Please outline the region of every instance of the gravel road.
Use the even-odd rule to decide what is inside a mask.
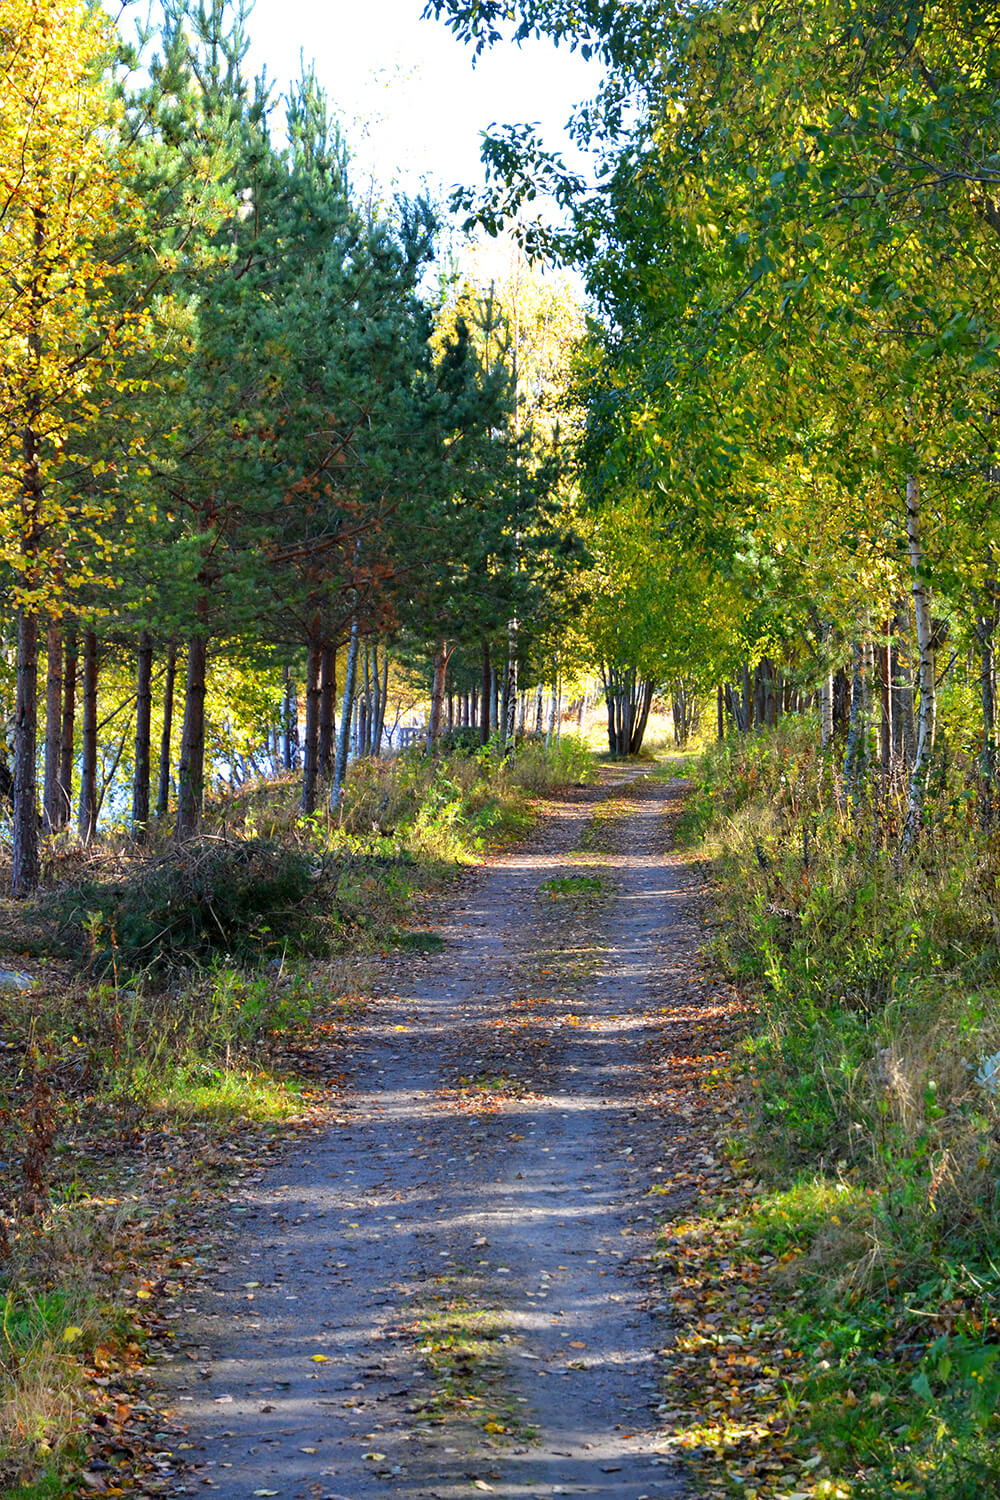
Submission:
[[[386,960],[348,1062],[352,1083],[329,1130],[297,1142],[256,1180],[243,1183],[229,1204],[224,1258],[177,1323],[176,1354],[161,1370],[162,1398],[184,1431],[171,1493],[301,1500],[465,1500],[486,1493],[508,1500],[573,1495],[612,1500],[691,1500],[691,1491],[656,1427],[657,1373],[669,1335],[654,1274],[656,1157],[673,1121],[656,1103],[656,1030],[680,994],[695,942],[689,873],[669,854],[665,815],[678,796],[678,784],[620,771],[552,803],[532,842],[488,861],[437,907],[442,952]]]

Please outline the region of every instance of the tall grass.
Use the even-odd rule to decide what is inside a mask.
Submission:
[[[850,1493],[979,1496],[1000,1487],[1000,1458],[994,1453],[1000,1380],[1000,939],[997,896],[1000,861],[996,838],[979,830],[961,784],[940,784],[928,810],[929,831],[911,859],[898,853],[899,808],[890,803],[845,798],[836,761],[816,748],[814,725],[729,741],[706,755],[687,815],[688,832],[702,837],[720,878],[720,958],[757,999],[757,1024],[746,1042],[743,1062],[752,1093],[746,1147],[773,1190],[756,1231],[778,1251],[792,1239],[800,1256],[796,1336],[812,1344],[818,1370],[812,1421],[848,1471],[865,1448],[878,1476]],[[849,1391],[855,1432],[846,1431],[842,1402]],[[859,1415],[854,1405],[865,1388],[873,1400]]]

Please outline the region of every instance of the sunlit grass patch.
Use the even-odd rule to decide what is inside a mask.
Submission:
[[[218,1068],[192,1063],[167,1070],[145,1086],[149,1110],[183,1121],[206,1120],[218,1123],[235,1123],[241,1120],[258,1123],[289,1119],[302,1109],[304,1086],[299,1080],[276,1076],[265,1071],[238,1067]],[[143,1088],[142,1080],[137,1080],[138,1087]]]
[[[594,876],[577,875],[573,876],[553,877],[541,883],[540,890],[553,897],[593,896],[605,893],[605,885],[601,878]]]
[[[513,1393],[507,1387],[504,1347],[510,1340],[503,1311],[478,1301],[474,1279],[466,1275],[458,1278],[465,1290],[456,1289],[448,1277],[438,1278],[442,1290],[432,1296],[417,1325],[418,1347],[432,1380],[432,1393],[421,1408],[423,1418],[440,1425],[456,1418],[475,1423],[492,1443],[526,1435]]]

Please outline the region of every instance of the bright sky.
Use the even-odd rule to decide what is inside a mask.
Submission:
[[[493,123],[540,121],[546,141],[571,155],[563,129],[575,106],[596,91],[599,67],[546,43],[504,46],[484,55],[473,69],[473,54],[441,22],[421,20],[421,0],[259,0],[248,22],[253,44],[248,66],[255,73],[263,66],[280,91],[298,74],[300,54],[315,62],[318,78],[346,123],[355,163],[355,181],[372,174],[383,188],[447,190],[456,183],[480,183],[479,135]]]

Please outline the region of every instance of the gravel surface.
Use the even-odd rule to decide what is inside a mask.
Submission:
[[[621,772],[552,804],[532,843],[489,861],[438,909],[442,953],[386,960],[349,1060],[352,1080],[335,1125],[303,1142],[236,1193],[229,1207],[226,1256],[177,1326],[176,1355],[162,1370],[163,1398],[184,1430],[184,1468],[172,1481],[172,1493],[352,1500],[465,1500],[486,1492],[510,1500],[572,1495],[614,1500],[679,1500],[692,1494],[656,1429],[657,1369],[669,1339],[653,1268],[656,1199],[648,1196],[670,1115],[657,1105],[656,1031],[683,990],[695,943],[690,874],[667,850],[666,819],[680,786]]]

